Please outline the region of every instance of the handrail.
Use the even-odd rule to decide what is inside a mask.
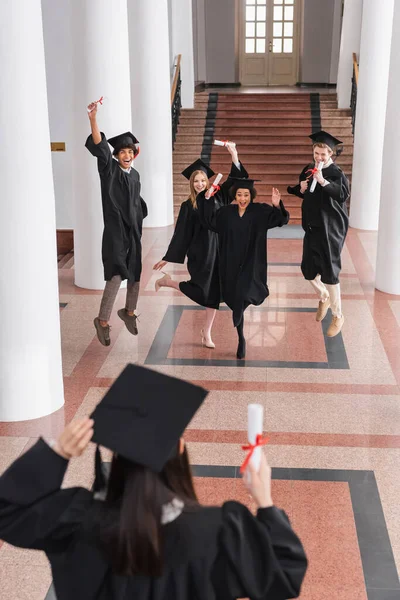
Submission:
[[[175,72],[172,85],[171,92],[171,107],[172,129],[172,146],[174,150],[174,148],[179,122],[181,110],[181,53],[176,58],[175,68]]]
[[[180,74],[181,54],[178,54],[176,58],[176,64],[174,65],[175,73],[171,90],[171,107],[173,103],[175,98],[175,97],[178,85]]]
[[[352,58],[353,56],[353,68],[354,72],[355,80],[356,85],[358,86],[359,68],[358,64],[357,57],[356,53],[353,53]]]
[[[356,113],[357,96],[358,86],[358,80],[359,70],[356,53],[352,53],[353,61],[353,68],[352,83],[351,94],[350,105],[352,116],[352,132],[354,136]]]

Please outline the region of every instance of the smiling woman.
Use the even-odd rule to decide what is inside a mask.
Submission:
[[[209,180],[215,173],[200,158],[183,170],[182,175],[189,180],[190,192],[189,198],[181,205],[174,233],[166,253],[162,260],[156,263],[153,268],[161,271],[169,262],[176,263],[183,263],[187,255],[187,266],[191,280],[178,283],[171,278],[169,274],[164,274],[164,277],[156,281],[155,287],[157,292],[161,287],[169,287],[181,292],[195,302],[206,308],[204,327],[200,333],[202,344],[211,349],[215,348],[211,335],[212,327],[221,298],[221,290],[217,256],[218,250],[218,242],[216,233],[211,231],[200,222],[197,203],[197,195],[211,188]],[[226,147],[232,157],[231,177],[247,177],[247,173],[239,161],[237,150],[233,143],[227,142]],[[218,201],[221,206],[230,203],[233,199],[228,195],[229,183],[222,185]]]
[[[229,193],[235,204],[221,207],[218,202],[218,193],[213,197],[203,191],[198,197],[198,203],[200,218],[203,224],[218,234],[219,244],[219,264],[222,298],[233,312],[233,321],[238,333],[237,359],[244,359],[246,352],[246,343],[244,335],[244,312],[249,305],[260,305],[269,295],[266,278],[267,274],[266,236],[268,229],[287,224],[289,220],[289,214],[285,209],[278,189],[272,188],[272,205],[252,203],[257,193],[252,179],[229,178],[231,186]]]

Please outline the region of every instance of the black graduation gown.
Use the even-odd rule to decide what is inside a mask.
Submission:
[[[348,228],[349,221],[346,201],[349,196],[349,181],[337,164],[333,163],[322,170],[323,177],[331,183],[323,188],[318,182],[313,194],[309,190],[313,178],[309,179],[309,186],[305,193],[301,194],[299,184],[293,187],[288,187],[288,192],[303,199],[302,208],[302,226],[305,232],[303,243],[303,255],[301,269],[306,280],[313,280],[319,273],[323,283],[333,285],[339,283],[339,275],[341,268],[341,254]],[[305,167],[298,178],[300,182],[307,178],[306,170],[314,168],[314,163]]]
[[[231,600],[241,597],[257,598],[257,600],[281,600],[298,597],[307,566],[305,553],[284,512],[274,507],[259,510],[256,519],[241,503],[229,502],[222,507],[201,507],[183,512],[176,520],[164,526],[165,567],[162,577],[150,578],[141,576],[123,577],[115,575],[97,548],[90,526],[92,515],[99,503],[90,491],[79,487],[60,489],[68,462],[54,452],[43,440],[39,440],[28,452],[16,460],[0,479],[0,538],[15,546],[43,550],[50,560],[57,600],[194,600]]]
[[[190,199],[182,203],[175,228],[175,231],[163,260],[173,263],[183,263],[187,255],[187,266],[191,279],[179,284],[181,292],[201,306],[218,309],[221,297],[218,262],[218,237],[216,233],[211,231],[201,223],[199,216]],[[228,193],[231,183],[228,179],[221,187],[218,203],[222,206],[231,203]],[[248,177],[248,173],[241,164],[239,168],[232,163],[230,177]]]
[[[287,224],[289,220],[289,215],[281,201],[279,208],[263,203],[250,203],[242,217],[239,216],[238,205],[234,204],[220,208],[218,204],[218,198],[206,200],[204,191],[197,198],[200,217],[204,223],[212,230],[217,232],[219,237],[219,262],[222,297],[224,301],[233,311],[233,323],[236,328],[240,323],[245,309],[251,304],[258,306],[266,299],[269,294],[267,283],[267,244],[266,237],[268,229]]]
[[[98,169],[100,177],[104,226],[102,242],[102,258],[104,269],[104,277],[106,281],[111,280],[114,275],[120,275],[123,280],[127,279],[132,282],[140,281],[142,266],[142,249],[141,245],[142,227],[142,221],[147,215],[147,207],[140,195],[140,175],[133,167],[128,174],[121,169],[118,162],[113,158],[104,134],[102,133],[102,141],[97,145],[93,142],[92,135],[88,137],[85,145],[89,152],[98,159]]]

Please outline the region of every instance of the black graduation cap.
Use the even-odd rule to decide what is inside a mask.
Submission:
[[[139,143],[136,137],[130,132],[125,132],[127,133],[120,134],[107,140],[108,142],[114,149],[119,148],[121,149],[130,145],[134,145]]]
[[[333,151],[336,146],[343,143],[343,142],[333,136],[327,132],[322,130],[312,134],[308,137],[315,143],[322,143],[328,145]]]
[[[140,366],[129,364],[114,383],[90,416],[94,421],[94,433],[92,441],[107,448],[132,461],[148,467],[156,472],[160,472],[171,455],[185,429],[204,400],[208,393],[205,389],[195,385]],[[96,455],[96,475],[98,465]]]
[[[189,180],[193,172],[200,170],[204,172],[207,176],[209,178],[210,178],[215,174],[213,170],[200,159],[198,159],[182,171],[182,175],[187,179]]]
[[[254,183],[261,181],[261,180],[250,179],[248,178],[243,178],[229,177],[227,181],[232,182],[232,186],[233,186],[237,189],[246,189],[250,190],[254,188]]]

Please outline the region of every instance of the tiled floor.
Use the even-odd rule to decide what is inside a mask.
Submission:
[[[308,552],[310,564],[301,599],[306,600],[399,600],[400,530],[399,508],[400,477],[400,298],[383,294],[374,290],[375,233],[350,230],[343,254],[342,291],[346,322],[341,336],[330,340],[325,334],[329,318],[321,324],[315,322],[316,297],[300,274],[301,240],[294,229],[292,239],[274,238],[268,242],[270,296],[263,306],[249,309],[245,316],[248,353],[245,363],[235,359],[236,341],[229,310],[223,308],[217,315],[214,332],[215,350],[202,349],[200,336],[204,311],[171,288],[155,294],[152,266],[162,256],[171,235],[171,228],[144,230],[144,267],[139,306],[139,336],[135,339],[125,330],[115,311],[123,305],[125,291],[120,292],[112,318],[112,342],[109,348],[102,347],[95,338],[92,321],[102,294],[75,288],[72,260],[60,269],[60,311],[65,382],[65,407],[54,415],[35,421],[0,425],[0,466],[2,470],[42,433],[54,437],[69,419],[89,413],[127,362],[134,362],[202,384],[212,392],[191,424],[186,436],[195,472],[199,497],[207,503],[219,503],[230,497],[249,503],[237,470],[244,456],[240,446],[246,439],[246,407],[249,402],[261,402],[265,409],[265,432],[269,435],[268,455],[273,468],[273,492],[275,503],[286,509]],[[41,553],[20,551],[5,544],[0,548],[1,597],[10,600],[44,600],[50,585],[50,572]],[[93,454],[92,450],[69,466],[66,484],[90,485],[93,474]],[[183,280],[187,274],[183,265],[169,265],[168,271]]]

